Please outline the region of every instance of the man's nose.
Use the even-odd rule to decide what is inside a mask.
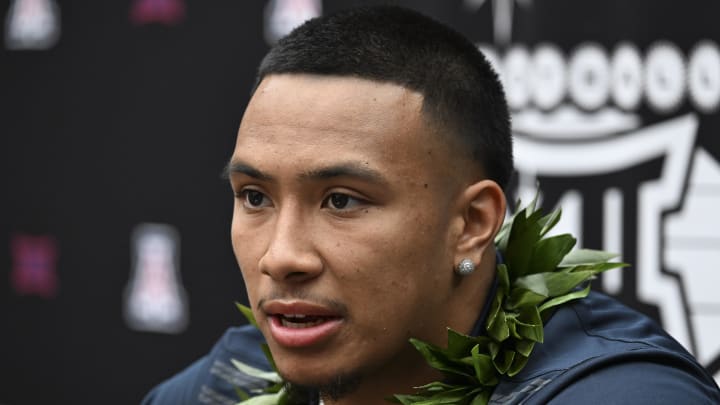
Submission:
[[[315,236],[308,225],[309,219],[297,210],[285,209],[280,212],[275,222],[273,232],[264,255],[260,258],[259,267],[260,271],[277,281],[292,282],[303,282],[318,276],[323,270],[323,262],[315,248],[313,241]]]

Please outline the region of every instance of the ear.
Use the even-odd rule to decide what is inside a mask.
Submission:
[[[504,194],[500,186],[492,180],[483,180],[466,187],[459,200],[462,218],[463,228],[457,241],[455,259],[456,265],[466,258],[471,260],[478,266],[486,250],[493,245],[495,236],[501,227],[504,220],[506,209],[506,202]]]

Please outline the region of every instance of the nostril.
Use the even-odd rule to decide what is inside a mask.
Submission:
[[[286,279],[291,280],[298,280],[303,279],[308,277],[308,272],[295,271],[291,272],[286,275]]]

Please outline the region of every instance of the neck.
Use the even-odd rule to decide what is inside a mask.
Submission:
[[[402,359],[398,359],[390,365],[386,365],[381,371],[366,375],[354,390],[339,398],[333,398],[321,394],[323,405],[352,405],[387,404],[386,399],[391,397],[395,394],[412,394],[413,388],[442,378],[441,374],[428,366],[417,352],[411,347],[414,353],[410,353]]]

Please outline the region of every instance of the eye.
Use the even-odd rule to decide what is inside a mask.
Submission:
[[[248,208],[255,209],[266,207],[272,205],[268,197],[263,193],[257,190],[251,189],[244,189],[239,193],[239,197],[241,197],[244,205]]]
[[[342,193],[331,193],[326,199],[323,204],[323,206],[331,209],[338,210],[346,210],[350,209],[355,208],[363,203],[364,201],[346,194]]]

